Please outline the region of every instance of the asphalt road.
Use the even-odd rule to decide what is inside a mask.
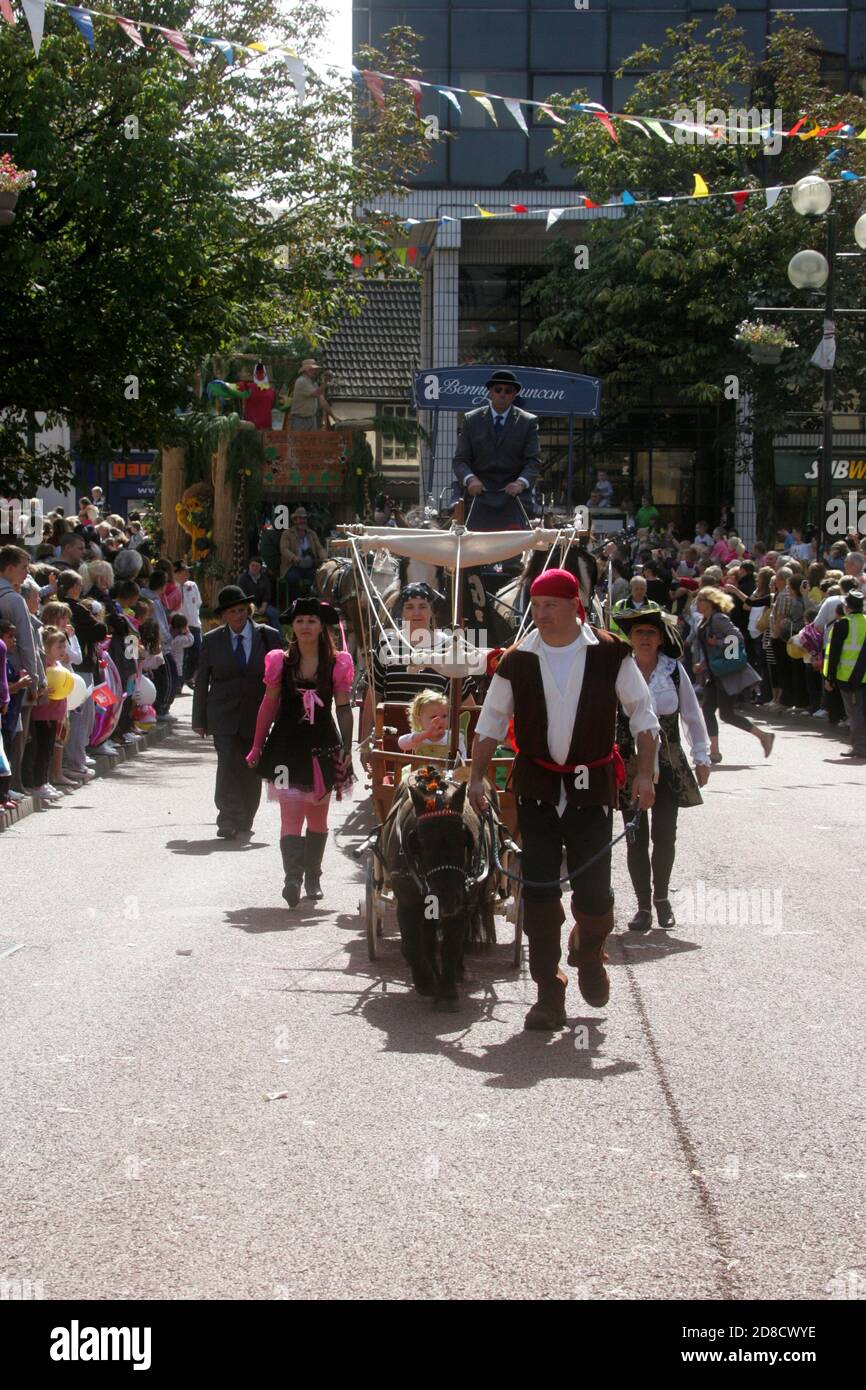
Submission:
[[[843,743],[810,724],[777,724],[777,750],[765,764],[756,740],[722,726],[723,765],[713,774],[704,807],[683,812],[674,885],[682,923],[673,933],[612,940],[610,1007],[593,1011],[569,985],[569,1030],[554,1036],[523,1033],[523,1016],[535,993],[526,971],[511,968],[511,926],[492,955],[473,957],[462,1013],[439,1015],[410,990],[394,934],[371,964],[357,912],[363,869],[348,853],[371,824],[361,799],[338,808],[325,862],[326,906],[290,914],[281,902],[277,809],[263,801],[250,843],[217,841],[212,802],[214,755],[183,724],[160,746],[5,833],[0,844],[4,904],[0,934],[4,1237],[0,1277],[28,1281],[47,1298],[354,1298],[827,1299],[866,1295],[862,1169],[866,891],[863,847],[864,767],[837,758]],[[634,906],[621,846],[614,854],[620,932]]]

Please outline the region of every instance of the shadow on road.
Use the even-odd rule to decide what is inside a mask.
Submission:
[[[252,850],[272,848],[265,842],[256,842],[241,838],[233,840],[225,840],[214,837],[206,840],[174,840],[166,842],[166,848],[177,855],[205,856],[216,852],[237,853]]]
[[[281,934],[290,933],[316,922],[321,916],[315,908],[302,906],[290,911],[284,903],[270,907],[247,907],[225,911],[225,921],[227,925],[251,934],[276,933]]]
[[[681,953],[702,949],[699,943],[678,939],[669,932],[655,929],[646,934],[630,933],[626,935],[617,935],[614,939],[620,949],[622,961],[632,966],[657,961]],[[615,967],[619,962],[614,958],[611,962]]]

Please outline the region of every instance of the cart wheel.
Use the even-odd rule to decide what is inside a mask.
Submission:
[[[513,967],[519,968],[522,961],[523,925],[524,913],[523,888],[519,885],[517,893],[517,911],[515,921],[515,932],[513,954]]]
[[[377,895],[373,861],[372,856],[367,866],[365,885],[365,920],[368,954],[370,960],[375,960],[377,956],[377,937],[378,917],[376,901]]]

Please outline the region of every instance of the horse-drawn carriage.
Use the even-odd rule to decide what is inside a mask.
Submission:
[[[464,680],[473,675],[485,686],[492,645],[483,630],[466,627],[465,571],[532,552],[533,569],[570,563],[591,595],[595,568],[574,527],[498,532],[471,532],[455,524],[450,529],[342,527],[343,544],[351,554],[359,640],[369,679],[373,679],[373,649],[402,652],[405,663],[432,668],[450,678],[450,742],[447,755],[436,759],[401,750],[396,740],[408,730],[408,707],[374,698],[375,717],[369,753],[376,832],[355,852],[366,859],[364,898],[359,905],[371,960],[377,957],[382,936],[396,915],[404,948],[415,930],[426,939],[427,955],[419,948],[419,960],[427,961],[439,928],[442,936],[442,972],[436,983],[407,954],[418,992],[434,994],[441,1007],[456,1007],[453,971],[458,975],[464,940],[495,942],[494,912],[499,911],[514,923],[514,966],[520,964],[522,935],[520,889],[512,890],[519,854],[516,800],[506,786],[514,752],[493,758],[490,799],[497,810],[492,821],[480,821],[467,800],[469,768],[457,751]],[[365,556],[380,550],[432,568],[444,578],[451,623],[423,652],[406,650],[406,638],[370,578]],[[528,599],[521,608],[509,604],[511,637],[519,636],[529,618]],[[470,748],[479,706],[463,711],[465,745]],[[449,948],[449,922],[456,921],[453,937],[461,940]],[[470,593],[468,611],[478,614]],[[425,915],[432,899],[436,910]]]

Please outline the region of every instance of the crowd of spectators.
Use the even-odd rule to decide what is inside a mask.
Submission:
[[[608,567],[610,563],[610,604],[614,631],[617,613],[655,603],[675,614],[685,647],[685,662],[700,690],[701,656],[697,634],[700,617],[695,598],[702,588],[720,589],[731,603],[729,617],[742,635],[749,662],[761,676],[761,683],[747,698],[773,716],[795,711],[847,729],[842,693],[826,676],[832,623],[858,609],[866,590],[866,538],[853,533],[822,546],[815,534],[796,527],[782,527],[770,543],[757,542],[749,549],[731,527],[717,526],[711,531],[703,518],[698,521],[694,534],[683,537],[658,517],[631,539],[624,536],[607,544],[600,572],[599,597],[607,604]]]
[[[42,808],[60,805],[66,796],[93,778],[99,757],[118,753],[120,745],[138,743],[142,733],[154,723],[172,723],[171,705],[194,681],[201,641],[201,595],[184,560],[158,559],[139,517],[106,516],[99,488],[80,502],[77,516],[66,517],[60,509],[46,517],[43,540],[30,551],[13,538],[0,538],[0,812],[11,810],[28,795]]]

